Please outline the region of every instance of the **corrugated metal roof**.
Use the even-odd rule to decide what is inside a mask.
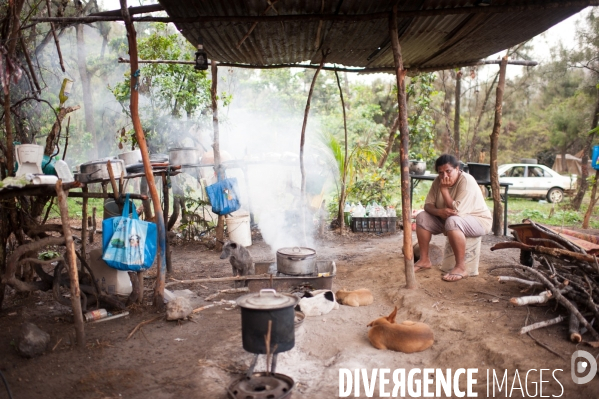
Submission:
[[[415,69],[443,68],[479,60],[527,40],[581,10],[588,3],[577,1],[493,0],[492,6],[506,8],[494,13],[463,12],[447,15],[401,17],[404,11],[451,9],[471,7],[474,12],[480,9],[476,0],[289,0],[271,1],[276,11],[272,9],[263,14],[269,5],[268,0],[158,0],[172,18],[191,18],[201,16],[240,16],[317,14],[340,15],[360,15],[392,11],[394,5],[398,4],[398,31],[405,67]],[[326,62],[355,67],[393,68],[393,58],[390,46],[388,21],[385,17],[371,20],[349,21],[260,21],[238,49],[238,44],[252,26],[252,22],[230,22],[174,23],[191,44],[197,45],[201,39],[210,58],[222,62],[267,65],[304,62],[319,63],[323,49],[331,50]],[[521,10],[522,6],[538,6],[533,9]]]

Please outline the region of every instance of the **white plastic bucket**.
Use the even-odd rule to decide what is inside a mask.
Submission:
[[[467,272],[469,276],[478,276],[478,268],[480,256],[481,242],[481,237],[466,237],[465,266]],[[448,240],[446,240],[443,262],[440,269],[445,272],[450,272],[455,266],[455,258],[452,247],[450,245]]]
[[[231,214],[230,216],[226,217],[227,231],[230,240],[245,247],[252,246],[251,234],[250,221],[250,215],[246,213],[238,213],[236,214]]]

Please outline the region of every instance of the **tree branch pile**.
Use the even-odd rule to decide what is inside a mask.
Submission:
[[[497,243],[491,250],[510,248],[517,248],[522,251],[521,260],[522,265],[512,265],[500,266],[493,269],[513,269],[521,278],[502,276],[498,277],[500,282],[514,282],[527,285],[526,291],[533,289],[538,289],[537,295],[530,295],[510,299],[511,303],[517,306],[555,301],[559,304],[565,315],[561,318],[539,323],[535,328],[539,328],[554,324],[569,319],[569,337],[574,342],[581,342],[583,334],[587,332],[591,335],[593,341],[599,341],[599,335],[597,328],[599,321],[599,264],[596,256],[587,254],[585,250],[543,226],[527,220],[533,233],[533,238],[527,236],[523,241],[515,232],[516,241]]]

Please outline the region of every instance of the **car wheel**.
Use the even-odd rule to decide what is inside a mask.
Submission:
[[[564,193],[562,189],[558,188],[553,188],[549,190],[547,194],[547,198],[548,202],[553,203],[558,203],[562,201],[563,199]]]

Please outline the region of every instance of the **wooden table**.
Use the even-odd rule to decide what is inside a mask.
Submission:
[[[434,181],[437,176],[432,174],[428,175],[418,175],[410,174],[411,181],[410,188],[410,203],[412,208],[413,189],[422,181]],[[507,226],[508,204],[508,191],[509,187],[513,183],[504,183],[500,182],[500,187],[504,188],[503,196],[502,201],[505,205],[504,206],[504,236],[508,235],[507,234]],[[491,181],[481,181],[477,180],[477,184],[484,186],[491,192]]]

